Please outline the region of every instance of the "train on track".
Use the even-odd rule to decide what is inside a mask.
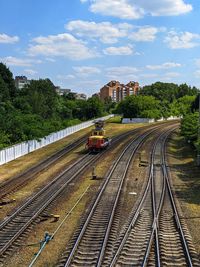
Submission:
[[[88,138],[87,140],[86,149],[93,152],[98,152],[106,148],[110,145],[111,141],[111,139],[105,136],[105,132],[104,127],[105,122],[102,120],[97,120],[99,121],[94,121],[95,127],[91,132],[91,134]]]

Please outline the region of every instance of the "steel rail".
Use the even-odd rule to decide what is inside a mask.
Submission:
[[[141,143],[137,143],[139,144],[134,148],[127,164],[127,166],[124,173],[119,189],[117,195],[112,211],[109,222],[107,229],[102,246],[101,252],[97,263],[97,267],[101,267],[102,262],[104,255],[107,243],[111,228],[113,220],[115,213],[115,212],[118,202],[122,187],[130,165],[132,159],[137,150],[141,147],[143,143],[149,135],[153,133],[154,131],[154,130],[149,133],[147,133],[144,137],[144,138]]]
[[[162,163],[163,182],[162,192],[161,195],[158,207],[158,211],[157,212],[154,208],[154,218],[152,226],[152,230],[148,244],[144,258],[142,265],[142,267],[143,267],[147,266],[148,260],[154,237],[155,237],[156,253],[156,266],[160,267],[161,266],[160,251],[159,241],[158,224],[158,218],[163,204],[166,186],[165,175],[166,175],[163,167],[164,165],[164,158],[163,147],[162,145],[161,157],[162,161],[161,165]],[[152,179],[152,191],[153,205],[154,207],[156,202],[155,195],[155,190],[154,179]],[[168,137],[171,132],[174,131],[174,127],[173,129],[170,129],[166,132],[161,135],[159,139],[161,139],[164,135],[164,139],[163,143],[164,145],[165,141]]]
[[[182,243],[184,251],[185,251],[186,259],[189,267],[193,267],[192,257],[191,257],[187,242],[182,226],[180,220],[179,215],[174,198],[172,190],[170,183],[170,178],[169,180],[170,174],[167,167],[166,150],[166,143],[165,141],[164,148],[164,154],[165,162],[164,166],[166,173],[166,180],[167,188],[169,192],[170,198],[172,205],[174,213],[176,220],[175,220],[177,224],[178,229]]]
[[[43,203],[40,203],[40,207],[37,212],[33,211],[35,212],[33,216],[31,215],[29,219],[25,222],[19,231],[12,236],[6,244],[6,245],[1,248],[0,251],[0,255],[2,255],[12,244],[21,234],[35,219],[59,194],[66,188],[66,186],[92,162],[98,159],[103,156],[106,151],[102,152],[102,153],[95,155],[88,154],[83,157],[76,162],[66,170],[63,172],[41,190],[25,203],[15,212],[9,217],[1,223],[0,228],[1,232],[0,233],[1,236],[2,232],[2,228],[9,224],[17,215],[18,214],[31,204],[35,200],[39,199],[39,196],[43,194],[49,188],[50,188],[55,185],[57,181],[61,178],[65,176],[67,172],[72,170],[74,166],[78,165],[79,163],[83,164],[81,168],[79,168],[77,172],[72,175],[68,180],[63,183],[61,187],[52,194],[52,192],[50,193],[51,197],[46,201],[43,200]],[[128,135],[126,132],[125,134],[117,137],[113,140],[113,144],[114,144],[118,141],[123,139],[124,138]],[[87,159],[89,157],[87,164],[83,162],[83,159]],[[138,128],[137,130],[134,130],[134,133],[138,132]],[[153,128],[157,128],[159,126],[157,126]],[[139,131],[141,130],[140,128]]]
[[[49,183],[38,192],[35,194],[30,198],[12,214],[6,219],[1,222],[0,225],[0,229],[12,219],[16,214],[22,210],[30,203],[49,188],[50,187],[64,175],[69,171],[73,169],[76,165],[83,161],[83,160],[89,156],[89,157],[93,157],[96,159],[97,159],[103,155],[106,151],[104,151],[100,154],[92,155],[91,153],[87,153],[87,154],[80,158],[61,173],[58,175]],[[136,133],[137,131],[138,130],[134,130],[127,133],[125,133],[114,138],[113,139],[113,144],[122,138],[124,138],[128,135],[132,133]],[[89,165],[90,161],[88,164]]]
[[[30,168],[29,168],[21,173],[5,181],[0,183],[0,199],[1,199],[12,192],[29,182],[32,178],[45,169],[50,167],[63,157],[65,156],[74,149],[83,144],[86,140],[86,135],[84,135],[84,136],[70,143],[64,147],[64,148],[50,156],[43,160],[38,163]],[[16,184],[17,181],[17,186]]]
[[[125,173],[123,173],[123,178],[121,181],[117,191],[117,196],[115,199],[115,201],[113,207],[113,211],[110,217],[110,219],[112,218],[113,217],[113,213],[115,209],[117,203],[116,198],[118,201],[118,199],[123,181],[122,181],[126,175],[128,167],[128,165],[129,165],[133,155],[145,136],[149,134],[146,133],[144,134],[135,140],[135,139],[124,149],[118,158],[110,172],[110,173],[107,178],[97,197],[95,202],[92,207],[86,221],[85,222],[82,228],[70,253],[64,266],[66,267],[71,265],[70,264],[73,259],[74,255],[83,236],[89,223],[100,200],[107,186],[112,175],[120,161],[123,156],[132,144],[138,141],[138,144],[136,144],[136,148],[133,149],[135,150],[131,153],[130,160],[129,160],[127,165],[126,166]],[[97,263],[97,266],[100,266],[102,258],[102,253],[99,259],[99,263]],[[108,220],[108,229],[111,225],[111,220]],[[106,239],[107,238],[104,238],[104,242]],[[106,231],[106,235],[107,237],[107,233]],[[140,141],[138,140],[143,139]]]
[[[147,266],[148,260],[149,255],[154,236],[155,236],[156,242],[156,254],[157,258],[159,254],[160,255],[159,247],[159,238],[158,223],[162,207],[164,202],[164,198],[166,191],[167,190],[169,194],[174,214],[176,219],[175,221],[177,224],[177,228],[179,232],[179,235],[181,239],[187,262],[189,267],[193,267],[192,258],[191,258],[189,250],[185,236],[181,225],[177,209],[175,203],[169,180],[169,174],[166,165],[166,141],[169,136],[175,129],[174,129],[168,133],[165,137],[162,148],[162,166],[163,172],[164,184],[162,192],[162,195],[158,211],[153,225],[152,226],[152,231],[151,236],[148,247],[144,262],[143,263],[143,267]],[[157,259],[157,265],[161,267],[161,261],[160,256],[159,257],[159,262]]]
[[[143,205],[148,193],[150,188],[152,188],[153,180],[153,163],[154,153],[155,149],[160,137],[163,133],[155,140],[151,154],[151,158],[150,160],[151,162],[149,170],[148,179],[148,180],[144,193],[140,202],[133,217],[131,222],[128,227],[120,244],[109,266],[110,267],[114,267],[119,256],[125,243],[128,238],[130,232],[135,225],[139,217],[141,209]],[[154,212],[155,214],[155,211]]]

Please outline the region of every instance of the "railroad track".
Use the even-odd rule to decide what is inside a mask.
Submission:
[[[150,131],[143,134],[135,140],[132,141],[124,150],[119,157],[109,174],[104,185],[99,193],[95,202],[92,206],[89,214],[87,214],[87,218],[75,235],[72,241],[72,245],[64,254],[58,265],[59,267],[64,266],[98,266],[102,266],[102,262],[103,260],[108,238],[113,221],[113,219],[118,202],[121,190],[131,161],[138,148],[139,148],[150,134],[155,131],[155,129]]]
[[[161,135],[154,145],[152,153],[150,170],[148,183],[145,192],[138,208],[125,226],[115,245],[115,249],[111,260],[108,259],[102,266],[150,266],[200,266],[194,249],[192,243],[187,234],[187,232],[183,231],[173,197],[169,181],[168,172],[166,165],[166,161],[164,149],[167,137],[171,133],[169,131]]]
[[[168,166],[167,168],[166,149],[166,136],[162,150],[162,155],[164,184],[163,191],[160,203],[156,212],[156,221],[154,225],[156,230],[154,240],[154,246],[153,250],[155,254],[155,262],[156,266],[196,266],[200,266],[200,263],[192,243],[186,224],[183,220],[181,221],[178,209],[177,208],[170,183],[170,174]],[[150,253],[150,257],[147,261],[147,266],[155,266],[154,264],[152,265],[152,253]]]
[[[9,179],[4,182],[0,183],[0,201],[1,201],[10,194],[16,191],[20,188],[25,185],[36,177],[37,174],[56,164],[58,161],[72,151],[72,150],[85,143],[88,135],[84,135],[84,136],[80,138],[69,144],[61,150],[57,152],[49,157],[28,169],[10,179]]]
[[[22,234],[35,222],[38,217],[42,215],[45,211],[63,192],[71,182],[74,179],[90,166],[94,162],[103,156],[107,152],[105,151],[96,155],[89,153],[85,155],[64,171],[59,175],[51,182],[33,196],[25,203],[21,206],[12,214],[7,218],[0,224],[0,241],[1,239],[0,248],[0,261],[3,261],[5,257],[10,251],[14,245],[19,245],[17,241]],[[125,139],[130,132],[117,137],[113,139],[113,146]],[[131,132],[132,134],[142,131],[135,130]],[[159,126],[153,127],[155,129]]]
[[[48,169],[55,165],[60,160],[68,154],[73,150],[86,142],[88,135],[89,134],[87,134],[69,144],[61,150],[48,157],[30,168],[29,168],[21,173],[1,183],[0,184],[0,202],[3,202],[10,194],[15,192],[24,186],[29,182],[33,180],[37,175],[43,171]],[[136,130],[132,130],[121,135],[125,137],[138,131],[138,129]]]

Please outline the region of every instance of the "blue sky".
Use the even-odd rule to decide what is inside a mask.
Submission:
[[[15,75],[26,75],[29,79],[48,78],[56,85],[89,95],[99,91],[102,86],[111,80],[118,80],[123,83],[127,83],[131,80],[139,82],[141,86],[159,81],[166,82],[183,83],[200,88],[200,29],[199,25],[200,9],[200,2],[193,0],[84,0],[5,0],[0,0],[0,7],[1,12],[0,21],[0,61],[5,63]]]

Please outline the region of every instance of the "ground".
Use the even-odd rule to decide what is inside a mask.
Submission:
[[[186,143],[183,137],[181,137],[178,131],[172,135],[168,147],[168,152],[169,166],[172,172],[172,181],[175,192],[179,200],[180,205],[182,210],[183,216],[188,226],[193,242],[198,254],[200,255],[200,234],[199,236],[200,228],[200,167],[197,166],[196,161],[196,152],[194,147]]]

